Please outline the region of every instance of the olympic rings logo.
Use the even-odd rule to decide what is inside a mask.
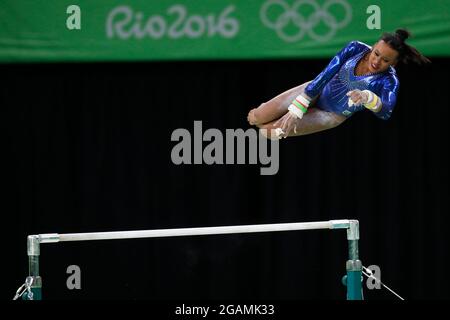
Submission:
[[[301,40],[306,33],[314,40],[323,42],[329,40],[336,34],[337,30],[346,26],[351,21],[352,15],[351,7],[346,0],[327,0],[322,7],[314,0],[297,0],[291,7],[282,0],[269,0],[263,4],[260,10],[260,17],[264,25],[275,30],[278,36],[286,42],[295,42]],[[342,21],[338,22],[334,16],[328,12],[331,6],[342,6],[345,12],[345,16]],[[330,30],[324,34],[317,34],[313,29],[322,21]],[[283,11],[273,22],[268,16],[268,11],[277,7]],[[290,21],[298,28],[298,32],[292,35],[286,34],[284,30]],[[308,6],[313,9],[313,13],[306,17],[302,15],[301,10]]]

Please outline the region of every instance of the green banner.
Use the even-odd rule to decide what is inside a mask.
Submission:
[[[450,0],[406,1],[336,0],[116,0],[0,0],[0,62],[71,61],[120,61],[218,59],[241,59],[330,57],[350,41],[357,40],[373,44],[383,32],[391,32],[400,27],[408,28],[414,36],[407,41],[424,54],[430,56],[450,56]]]

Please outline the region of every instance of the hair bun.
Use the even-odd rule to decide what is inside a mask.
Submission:
[[[410,33],[410,32],[405,29],[397,29],[395,32],[395,33],[403,42],[408,38],[409,38],[411,34]]]

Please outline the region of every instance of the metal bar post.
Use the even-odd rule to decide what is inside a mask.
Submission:
[[[27,239],[27,249],[29,265],[29,276],[27,280],[31,278],[31,291],[23,293],[22,300],[42,300],[42,280],[39,274],[39,266],[40,244],[40,239],[38,235],[30,235]]]
[[[359,251],[358,247],[359,233],[359,222],[356,220],[350,220],[350,224],[347,230],[347,237],[349,248],[349,259],[346,264],[347,277],[346,278],[345,283],[347,287],[347,300],[363,300],[362,287],[362,263],[359,259]]]

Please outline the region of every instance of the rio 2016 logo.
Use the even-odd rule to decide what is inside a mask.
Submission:
[[[233,16],[235,8],[232,4],[224,9],[220,14],[210,13],[206,15],[191,14],[185,6],[178,4],[169,7],[165,14],[156,14],[145,17],[143,12],[135,10],[129,6],[119,6],[110,11],[107,18],[106,25],[106,33],[108,38],[118,38],[122,40],[126,40],[131,38],[142,39],[147,37],[154,39],[169,38],[169,39],[211,37],[217,36],[225,38],[231,38],[235,37],[239,30],[239,21]]]
[[[343,28],[348,25],[352,18],[352,11],[351,7],[346,0],[326,0],[321,7],[316,0],[296,0],[291,6],[284,0],[269,0],[263,4],[260,10],[260,18],[263,24],[267,27],[274,30],[281,39],[287,42],[296,42],[304,38],[306,34],[312,39],[319,42],[330,40],[336,34],[337,30]]]

